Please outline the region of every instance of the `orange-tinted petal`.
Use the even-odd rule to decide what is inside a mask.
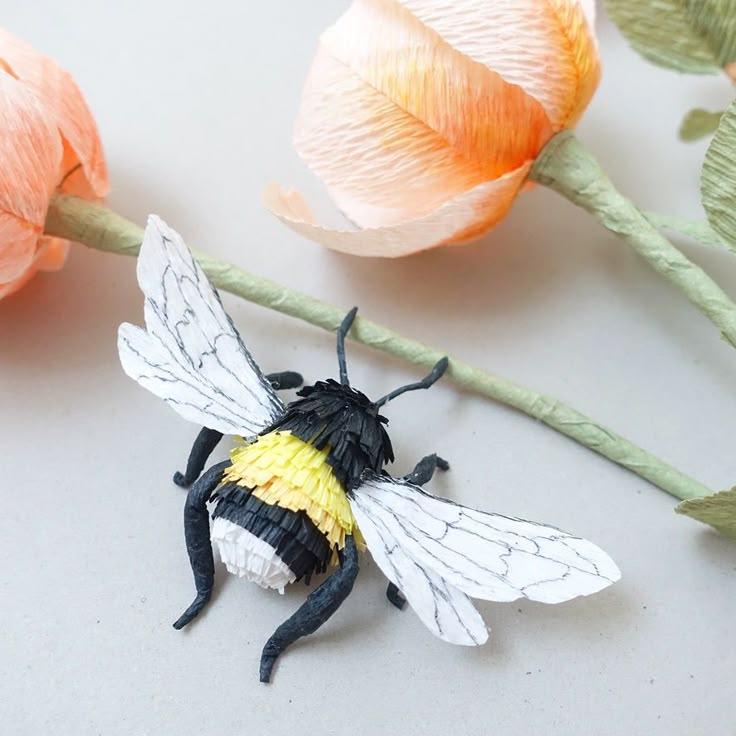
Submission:
[[[25,221],[7,213],[0,213],[0,283],[10,282],[20,277],[35,260],[40,229],[33,227]]]
[[[62,155],[62,143],[54,122],[31,93],[19,82],[12,77],[0,71],[0,182],[0,212],[8,213],[28,222],[33,227],[43,225],[49,201],[58,181]]]
[[[35,275],[37,271],[35,264],[33,264],[26,269],[18,278],[6,283],[0,283],[0,300],[14,293],[24,286]]]
[[[424,215],[455,196],[518,167],[535,156],[553,132],[541,104],[485,67],[459,54],[392,0],[356,0],[338,22],[323,35],[306,88],[295,135],[298,152],[325,182],[338,205],[351,220],[365,227],[381,227]]]
[[[40,271],[52,271],[59,270],[65,262],[69,247],[68,241],[53,237],[43,236],[36,243],[32,243],[35,255],[31,263],[9,280],[4,282],[0,279],[0,299],[18,291]],[[2,255],[0,251],[0,261]]]
[[[595,0],[576,0],[581,7],[591,30],[595,29],[594,28],[596,16],[596,11]]]
[[[400,257],[437,246],[471,239],[488,230],[503,217],[511,206],[531,167],[531,162],[527,162],[516,170],[494,181],[484,183],[459,195],[423,216],[390,226],[352,231],[326,228],[317,224],[303,197],[295,192],[287,192],[274,185],[268,188],[264,196],[266,206],[290,228],[307,238],[337,251],[359,256]]]
[[[453,196],[483,181],[479,163],[465,160],[436,132],[406,112],[357,76],[354,72],[319,48],[304,93],[302,109],[296,131],[296,146],[303,159],[323,179],[337,205],[353,221],[364,226],[389,224],[432,209]]]
[[[42,231],[49,202],[59,177],[59,170],[62,158],[62,143],[54,121],[48,117],[35,97],[10,75],[0,71],[0,193],[0,283],[6,284],[22,276],[35,260],[38,246],[38,237]]]
[[[590,100],[600,77],[598,53],[591,23],[594,11],[590,0],[465,0],[395,0],[462,54],[496,72],[506,81],[519,86],[543,105],[556,131],[574,124]]]
[[[60,238],[49,236],[42,236],[39,241],[39,248],[36,263],[38,270],[45,271],[57,271],[61,269],[66,260],[70,246],[69,241]]]
[[[52,59],[41,54],[28,44],[0,29],[0,67],[21,81],[32,92],[55,121],[64,141],[64,167],[60,176],[62,190],[89,198],[104,197],[110,189],[104,157],[97,127],[80,91],[71,76]],[[80,165],[82,175],[77,173]]]

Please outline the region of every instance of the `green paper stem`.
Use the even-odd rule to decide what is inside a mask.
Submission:
[[[711,495],[713,491],[589,418],[555,399],[486,372],[452,357],[446,375],[457,384],[527,414],[614,462],[628,469],[677,498],[683,500]],[[207,255],[193,251],[211,282],[218,288],[275,311],[292,316],[332,332],[336,331],[345,314],[345,309],[336,307]],[[104,206],[65,195],[56,195],[51,202],[45,229],[48,234],[79,242],[98,250],[133,256],[138,253],[143,236],[143,229]],[[425,369],[431,368],[446,353],[400,335],[363,317],[358,317],[349,335],[351,339]]]
[[[617,190],[593,156],[584,148],[571,131],[563,131],[550,141],[537,159],[530,176],[532,180],[549,187],[590,213],[605,227],[620,236],[659,273],[680,289],[694,305],[720,329],[722,336],[736,348],[736,305],[716,283],[699,267],[693,263],[654,227],[636,206]]]

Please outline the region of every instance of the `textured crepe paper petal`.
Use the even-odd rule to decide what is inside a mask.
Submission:
[[[70,245],[68,241],[60,238],[48,236],[42,236],[39,240],[39,246],[36,261],[36,267],[41,271],[51,272],[60,270],[64,264],[69,251]]]
[[[57,184],[63,152],[60,136],[54,122],[44,111],[36,98],[18,81],[0,70],[0,185],[0,283],[6,284],[23,275],[35,260],[38,248],[38,238],[42,231],[50,198]]]
[[[80,91],[71,76],[52,59],[41,54],[28,44],[0,29],[0,65],[22,82],[37,98],[55,121],[64,141],[64,167],[61,173],[61,180],[80,163],[84,176],[68,176],[62,183],[62,190],[89,198],[101,198],[109,192],[109,184],[104,156],[96,125]]]
[[[27,268],[19,277],[8,283],[0,283],[0,300],[14,293],[19,290],[31,280],[37,271],[35,264]]]
[[[553,132],[542,105],[491,71],[455,51],[393,0],[359,0],[323,35],[306,87],[295,135],[297,149],[306,162],[324,180],[338,207],[353,221],[364,227],[381,227],[420,217],[457,195],[515,169],[535,156]]]
[[[459,52],[497,73],[508,82],[519,86],[543,105],[556,131],[575,124],[592,97],[601,76],[596,42],[590,21],[591,5],[584,0],[582,4],[575,0],[483,0],[396,0]]]
[[[296,148],[304,160],[324,181],[337,205],[351,220],[365,226],[388,224],[404,219],[417,209],[432,209],[453,196],[483,181],[478,164],[464,160],[435,132],[408,114],[355,75],[349,68],[329,55],[319,47],[304,92],[302,109],[297,122],[295,137]]]
[[[350,231],[326,228],[317,224],[303,197],[298,192],[286,192],[274,184],[267,188],[264,197],[266,206],[290,228],[307,238],[339,252],[363,256],[400,257],[437,246],[471,239],[488,230],[502,218],[511,206],[531,167],[531,162],[527,162],[522,167],[491,182],[487,182],[459,195],[422,217],[391,226]]]
[[[31,226],[27,222],[7,213],[0,213],[0,283],[11,282],[20,277],[35,260],[38,245],[39,231]]]
[[[586,17],[589,26],[591,30],[594,29],[596,17],[596,7],[595,0],[578,0],[579,3]]]
[[[0,283],[0,300],[20,290],[39,271],[57,271],[64,265],[69,248],[68,241],[53,237],[42,236],[36,245],[36,253],[34,262],[19,275],[8,283]]]

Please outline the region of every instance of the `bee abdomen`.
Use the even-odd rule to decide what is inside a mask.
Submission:
[[[313,573],[324,572],[332,556],[331,546],[323,534],[303,511],[297,512],[261,501],[248,490],[230,483],[217,491],[217,505],[213,514],[212,540],[229,571],[253,581],[264,587],[282,590],[285,584],[305,578],[308,582]]]
[[[254,582],[262,587],[275,589],[283,594],[286,585],[296,580],[295,574],[280,558],[273,547],[240,526],[219,516],[212,525],[211,538],[219,553],[220,558],[229,572]]]

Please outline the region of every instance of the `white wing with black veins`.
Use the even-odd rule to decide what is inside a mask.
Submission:
[[[224,433],[254,436],[284,415],[284,405],[247,350],[212,286],[180,236],[156,216],[150,216],[137,265],[138,280],[145,297],[145,330],[129,324],[120,326],[118,344],[121,363],[126,373],[144,387],[165,401],[185,419]]]
[[[422,621],[441,639],[458,644],[482,644],[487,638],[482,620],[468,597],[497,601],[511,601],[522,598],[548,603],[557,603],[597,592],[620,579],[620,572],[609,556],[593,543],[546,525],[475,510],[430,495],[411,483],[369,472],[364,474],[362,484],[349,494],[354,515],[373,557],[386,576],[397,585]]]

